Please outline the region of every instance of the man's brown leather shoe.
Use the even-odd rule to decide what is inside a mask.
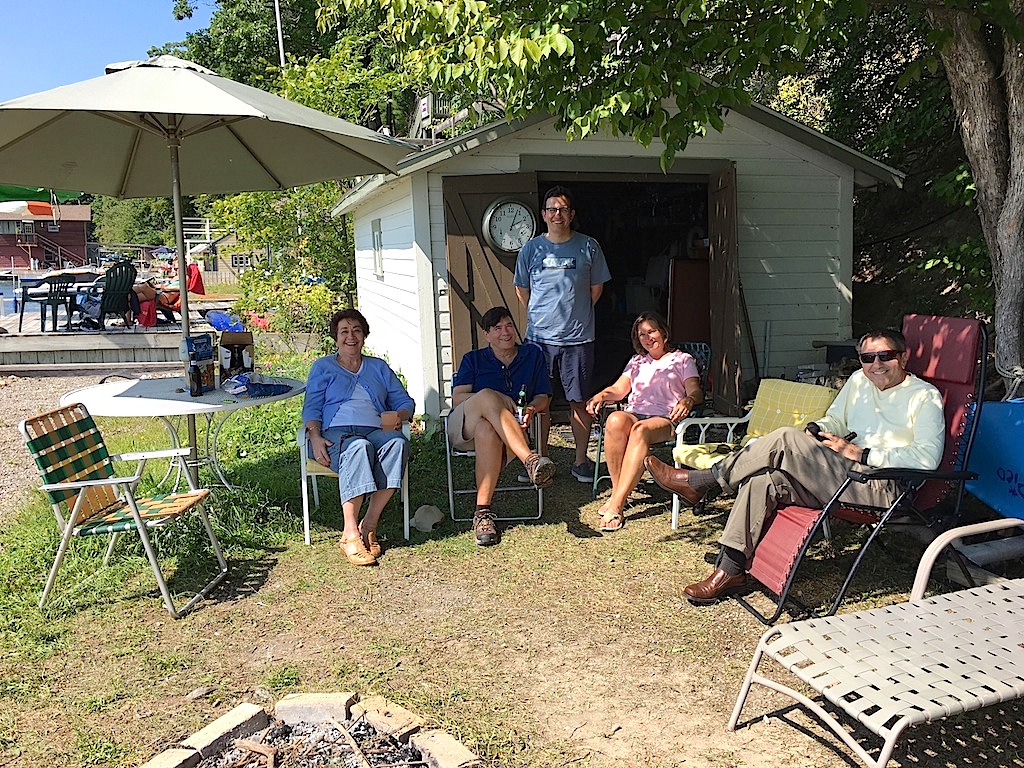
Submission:
[[[684,590],[687,599],[696,604],[708,604],[716,602],[723,597],[746,585],[746,574],[742,573],[732,576],[717,567],[708,578],[701,582],[689,585]]]
[[[689,475],[688,470],[674,468],[653,456],[648,456],[643,462],[657,484],[662,488],[677,495],[690,506],[695,506],[705,495],[693,489],[688,483]]]

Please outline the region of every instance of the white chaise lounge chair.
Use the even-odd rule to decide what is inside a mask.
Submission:
[[[791,623],[771,628],[761,637],[729,723],[729,730],[735,730],[751,685],[756,683],[791,697],[827,724],[866,765],[881,768],[889,762],[898,739],[909,726],[1024,697],[1024,579],[1015,579],[923,599],[934,560],[955,539],[1024,524],[1024,519],[1008,518],[953,529],[935,539],[923,555],[908,602],[859,612]],[[759,664],[767,655],[827,700],[823,704],[758,673]],[[884,739],[879,753],[873,758],[826,708],[843,712],[857,724]]]

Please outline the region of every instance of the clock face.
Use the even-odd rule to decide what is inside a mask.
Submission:
[[[485,241],[494,249],[507,253],[517,253],[522,246],[535,235],[537,224],[536,217],[531,207],[519,200],[510,198],[503,198],[495,201],[488,207],[483,216],[482,229]]]

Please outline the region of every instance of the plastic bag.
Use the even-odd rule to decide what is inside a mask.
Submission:
[[[286,393],[292,390],[292,385],[288,380],[256,373],[242,373],[228,379],[222,383],[222,389],[228,394],[241,398],[252,398],[267,397]]]
[[[206,315],[206,319],[215,330],[222,332],[226,331],[235,332],[240,332],[244,331],[243,323],[237,314],[232,314],[219,310],[210,310]]]

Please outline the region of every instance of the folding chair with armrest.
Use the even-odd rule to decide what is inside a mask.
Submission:
[[[676,446],[672,452],[676,467],[684,466],[697,469],[707,469],[730,453],[752,440],[785,426],[801,426],[824,415],[838,393],[834,388],[778,379],[765,379],[760,382],[755,398],[746,414],[741,417],[712,416],[686,418],[676,428]],[[672,529],[677,530],[680,510],[679,496],[673,496],[672,517]],[[689,433],[697,432],[697,443],[686,442]]]
[[[308,457],[306,429],[304,425],[299,425],[297,433],[301,482],[301,492],[303,508],[304,540],[307,545],[311,544],[309,490],[312,490],[315,508],[319,509],[320,505],[318,480],[322,477],[338,478],[338,474]],[[408,461],[404,470],[401,489],[401,496],[403,507],[403,531],[405,540],[410,539],[410,508],[408,470]],[[403,425],[403,433],[408,441],[411,434],[411,427],[406,421]]]
[[[910,355],[906,369],[937,387],[942,397],[946,424],[945,447],[939,467],[934,471],[894,468],[881,468],[851,472],[822,510],[791,505],[780,508],[753,553],[748,574],[778,597],[775,613],[767,617],[741,596],[734,597],[762,622],[771,625],[782,615],[788,600],[805,613],[814,613],[791,595],[791,590],[797,571],[817,533],[834,517],[870,528],[826,616],[836,613],[867,551],[886,525],[897,516],[909,516],[912,521],[937,531],[949,523],[937,509],[939,502],[951,495],[954,520],[958,518],[966,481],[976,476],[965,470],[979,419],[971,417],[984,392],[987,339],[984,326],[979,320],[907,314],[902,327]],[[895,480],[901,491],[887,510],[844,505],[842,495],[852,482],[876,480]]]
[[[203,503],[209,495],[209,490],[196,488],[184,464],[189,448],[117,455],[109,454],[99,430],[83,404],[72,404],[21,422],[19,427],[44,481],[41,488],[49,497],[61,534],[61,540],[39,604],[40,609],[44,606],[54,586],[59,569],[73,537],[111,535],[103,562],[107,566],[120,533],[135,531],[139,536],[168,611],[176,619],[192,610],[227,574],[228,568]],[[199,516],[219,565],[217,573],[193,598],[179,609],[174,604],[150,538],[149,530],[167,526],[191,510]],[[188,492],[144,497],[134,494],[147,460],[167,457],[179,462],[189,483]],[[115,476],[114,460],[137,461],[136,472],[127,476]]]
[[[450,411],[444,411],[442,415],[442,428],[445,444],[449,507],[451,519],[456,522],[471,522],[474,516],[457,516],[455,506],[455,496],[475,494],[477,489],[475,485],[465,488],[456,488],[453,467],[453,458],[475,458],[476,454],[474,450],[460,450],[451,445],[447,430]],[[515,484],[496,487],[494,492],[535,491],[537,495],[537,511],[536,515],[518,516],[497,516],[500,521],[519,521],[541,519],[543,512],[543,489],[530,484]],[[530,430],[530,438],[534,446],[539,446],[541,437],[541,418],[548,418],[546,413],[537,413],[531,421]]]
[[[693,415],[698,418],[709,408],[710,396],[708,381],[711,363],[711,349],[710,344],[703,342],[675,342],[674,346],[694,357],[698,370],[701,390],[705,398],[704,402],[694,408]],[[609,474],[601,474],[604,436],[604,425],[608,410],[607,406],[613,408],[621,407],[621,403],[604,403],[598,413],[595,466],[595,470],[592,491],[592,498],[596,498],[600,481],[611,479]]]

